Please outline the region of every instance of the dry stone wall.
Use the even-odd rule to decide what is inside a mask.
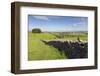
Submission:
[[[52,46],[58,49],[60,53],[60,54],[64,53],[68,59],[72,59],[81,58],[87,58],[88,56],[88,43],[87,42],[79,41],[50,41],[42,40],[42,42],[44,42],[46,44],[50,46]]]

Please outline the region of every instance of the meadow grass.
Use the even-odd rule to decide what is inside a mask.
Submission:
[[[85,33],[63,33],[65,34],[59,33],[45,33],[47,32],[43,33],[34,33],[28,32],[28,60],[48,60],[63,59],[67,59],[67,58],[64,54],[63,52],[62,56],[59,52],[57,48],[55,48],[52,46],[47,45],[40,40],[47,40],[60,39],[58,38],[62,39],[71,40],[74,40],[72,41],[77,40],[78,36],[81,40],[86,41],[87,41],[87,34]]]
[[[56,36],[57,38],[69,40],[74,41],[78,40],[76,39],[78,38],[83,41],[87,41],[87,36],[88,34],[84,32],[66,32],[68,33],[64,32],[66,33],[50,33]]]
[[[29,35],[28,42],[29,40],[28,44],[29,42],[28,47],[28,60],[46,60],[50,59],[48,60],[55,59],[62,59],[66,58],[64,54],[62,55],[60,55],[59,51],[57,51],[59,50],[51,46],[47,45],[40,40],[43,39],[52,39],[56,38],[56,37],[52,35],[47,33],[43,33],[37,34],[29,33]]]

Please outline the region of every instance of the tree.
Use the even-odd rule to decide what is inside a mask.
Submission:
[[[38,28],[34,28],[33,30],[32,28],[32,33],[41,33],[41,30]]]

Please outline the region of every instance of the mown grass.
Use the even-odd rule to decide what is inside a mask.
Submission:
[[[83,40],[87,41],[87,34],[85,33],[33,33],[29,32],[28,35],[28,60],[50,60],[54,59],[52,60],[57,59],[66,59],[67,57],[63,54],[61,55],[58,50],[59,49],[55,48],[52,46],[47,45],[40,40],[46,40],[61,39],[72,40],[74,40],[72,41],[77,40],[78,36],[81,40],[85,41]]]

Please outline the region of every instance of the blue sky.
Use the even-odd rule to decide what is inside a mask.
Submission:
[[[43,31],[54,32],[64,32],[79,31],[88,31],[88,18],[86,17],[82,17],[68,16],[44,16],[40,15],[42,16],[38,15],[28,15],[28,22],[29,20],[28,24],[29,28],[28,30],[30,31],[34,28],[39,28]]]

